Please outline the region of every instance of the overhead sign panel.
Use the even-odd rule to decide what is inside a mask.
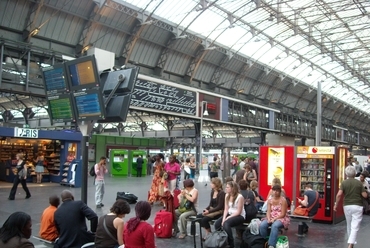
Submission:
[[[172,112],[194,116],[196,115],[196,92],[184,89],[177,87],[139,79],[135,82],[135,86],[131,98],[131,106],[146,108],[164,111]]]

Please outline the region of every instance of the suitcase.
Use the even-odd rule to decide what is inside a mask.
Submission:
[[[174,208],[177,209],[179,207],[180,203],[178,199],[178,196],[181,192],[181,190],[177,188],[174,190],[174,201],[173,205],[174,203]]]
[[[154,232],[157,238],[171,238],[172,236],[172,223],[173,217],[171,212],[168,212],[164,210],[159,210],[161,211],[157,212],[154,220]]]

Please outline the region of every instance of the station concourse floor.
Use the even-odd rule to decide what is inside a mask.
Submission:
[[[46,183],[38,184],[28,183],[32,197],[29,199],[25,199],[25,193],[19,184],[16,197],[14,201],[7,200],[12,184],[5,182],[0,182],[0,227],[10,214],[16,211],[24,211],[31,215],[33,226],[33,235],[38,236],[40,224],[40,217],[43,211],[48,205],[48,197],[53,194],[59,195],[65,189],[69,189],[74,195],[76,200],[79,200],[81,195],[81,188],[77,188],[61,186],[56,183]],[[290,222],[289,230],[284,233],[289,237],[290,248],[310,248],[315,247],[319,248],[330,247],[347,247],[346,221],[340,223],[335,225],[329,224],[309,223],[309,232],[305,237],[300,238],[295,235],[298,229],[298,222]],[[152,176],[148,176],[140,178],[132,177],[125,178],[121,177],[112,177],[106,176],[105,194],[103,202],[106,205],[102,208],[96,208],[94,201],[95,188],[93,184],[93,178],[89,176],[88,189],[88,205],[100,216],[109,212],[110,206],[114,203],[117,191],[123,191],[133,193],[139,197],[139,200],[146,200],[148,191],[152,180]],[[182,240],[176,238],[164,239],[156,238],[156,244],[158,248],[167,247],[173,247],[182,248],[193,247],[193,238],[189,236]],[[370,216],[365,215],[362,221],[360,230],[358,234],[356,247],[361,248],[365,248],[369,247],[370,222]],[[199,191],[199,209],[202,209],[208,205],[210,194],[210,186],[205,186],[205,182],[196,182],[195,186]],[[161,209],[156,203],[153,207],[151,216],[148,222],[154,224],[155,213]],[[35,247],[42,248],[47,246],[31,237],[31,241],[34,243]],[[124,217],[125,221],[134,216],[134,205],[131,205],[131,213]],[[239,239],[235,238],[235,247],[239,247],[240,243]],[[199,237],[196,237],[197,247],[200,247],[199,241]],[[199,233],[199,229],[197,224],[197,233]],[[187,228],[190,230],[190,223]],[[181,180],[180,185],[183,185]]]

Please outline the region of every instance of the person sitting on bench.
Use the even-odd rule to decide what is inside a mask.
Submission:
[[[308,217],[313,217],[317,213],[319,206],[319,201],[316,201],[317,193],[318,192],[312,189],[312,185],[309,183],[307,183],[306,185],[305,183],[304,198],[303,200],[297,198],[298,203],[302,206],[308,208],[309,208],[314,204],[315,204],[310,210],[308,214]],[[307,224],[304,222],[302,222],[303,226],[303,233],[307,233],[309,228]]]
[[[272,193],[273,197],[267,201],[267,211],[266,216],[261,223],[259,230],[262,237],[268,237],[268,229],[271,225],[271,232],[269,236],[268,242],[269,248],[275,248],[277,243],[279,231],[280,228],[287,228],[290,223],[290,219],[287,213],[287,203],[286,199],[282,195],[282,190],[280,185],[274,185],[272,188]]]
[[[41,217],[40,223],[40,227],[39,236],[43,239],[50,241],[55,241],[58,237],[58,233],[54,220],[54,214],[58,207],[60,203],[60,199],[57,195],[53,195],[49,197],[49,200],[50,206],[45,209]]]

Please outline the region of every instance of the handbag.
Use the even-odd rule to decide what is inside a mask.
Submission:
[[[221,229],[211,233],[205,237],[205,239],[204,243],[206,247],[223,248],[227,247],[228,245],[228,235],[221,227]]]
[[[193,202],[189,201],[186,197],[182,197],[180,203],[180,207],[179,205],[178,211],[182,213],[187,212],[193,210],[196,212]]]
[[[224,211],[225,210],[219,210],[209,213],[206,215],[205,216],[212,218],[217,217],[215,216],[222,215]],[[212,209],[212,208],[213,207],[209,208]]]
[[[277,241],[276,248],[289,248],[289,244],[288,237],[286,236],[279,236]]]
[[[319,197],[318,192],[316,192],[316,196],[315,201],[309,208],[301,207],[303,206],[298,206],[298,207],[294,209],[293,215],[304,216],[308,216],[310,211],[316,204]]]

